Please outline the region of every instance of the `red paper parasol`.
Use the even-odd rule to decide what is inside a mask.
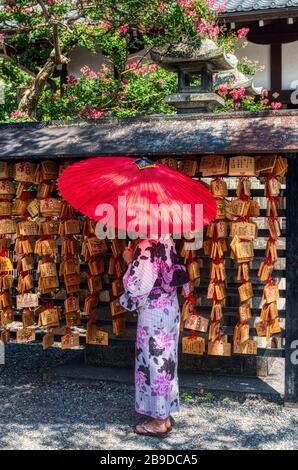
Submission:
[[[169,223],[169,234],[177,233],[178,219],[180,215],[184,222],[192,223],[191,230],[195,230],[194,222],[198,209],[198,205],[204,206],[200,227],[209,223],[215,216],[217,207],[215,199],[205,186],[189,177],[164,165],[152,162],[146,158],[141,159],[126,157],[97,157],[76,163],[66,168],[62,173],[58,182],[59,189],[64,199],[77,210],[109,227],[130,232],[137,232],[132,228],[136,209],[138,208],[138,218],[147,234],[152,233],[152,225],[158,223],[158,233],[161,234],[161,226],[167,216],[163,214],[158,221],[154,220],[152,205],[161,205],[172,208],[168,211]],[[115,209],[114,217],[109,211],[110,206]],[[103,205],[109,205],[105,211]],[[144,231],[139,229],[139,233]]]

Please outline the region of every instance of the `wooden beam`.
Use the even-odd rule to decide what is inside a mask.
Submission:
[[[294,17],[292,18],[298,17],[298,8],[294,7],[288,8],[281,8],[262,10],[255,10],[239,12],[226,12],[221,15],[221,19],[225,21],[239,22],[248,20],[253,21],[260,20],[258,19],[269,20],[276,19]]]
[[[280,43],[278,44],[271,44],[270,49],[270,62],[271,70],[270,68],[271,86],[270,88],[272,92],[273,92],[277,90],[281,90],[282,86],[282,47]]]
[[[296,158],[290,158],[286,181],[287,212],[286,217],[288,229],[287,234],[286,265],[286,313],[285,374],[285,404],[290,406],[298,403],[298,304],[298,205],[297,191],[298,173],[298,160],[296,154]]]

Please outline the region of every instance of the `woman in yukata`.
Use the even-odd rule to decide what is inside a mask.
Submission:
[[[120,300],[121,304],[130,311],[138,310],[138,320],[136,344],[135,383],[136,394],[135,405],[137,413],[147,416],[147,420],[136,426],[135,433],[147,436],[165,437],[171,430],[173,421],[170,413],[179,411],[179,395],[177,371],[177,362],[180,316],[180,310],[177,295],[177,287],[182,286],[185,298],[189,293],[188,276],[185,266],[180,264],[172,238],[155,240],[147,239],[140,242],[133,253],[132,248],[126,248],[123,255],[125,260],[129,265],[123,279],[125,291]]]

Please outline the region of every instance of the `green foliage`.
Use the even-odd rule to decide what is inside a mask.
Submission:
[[[193,401],[193,397],[190,393],[186,392],[185,392],[181,394],[181,399],[184,401],[189,402]]]
[[[0,26],[4,32],[9,27],[9,33],[3,37],[7,47],[16,51],[15,60],[36,74],[40,71],[53,51],[58,65],[61,56],[68,57],[74,46],[82,46],[93,52],[101,51],[113,66],[109,70],[99,71],[84,70],[81,78],[78,82],[71,78],[62,93],[58,92],[54,93],[46,86],[38,100],[37,108],[32,114],[39,120],[86,118],[98,118],[102,116],[115,116],[122,117],[153,113],[174,113],[173,109],[165,103],[165,96],[177,90],[177,77],[153,65],[150,69],[146,59],[135,62],[127,69],[128,58],[133,53],[149,48],[180,42],[182,38],[188,40],[195,48],[199,47],[203,38],[210,38],[229,51],[234,50],[238,39],[237,33],[229,33],[225,27],[218,24],[218,11],[210,9],[211,0],[111,0],[71,0],[67,2],[60,0],[4,0],[0,9]],[[11,75],[9,80],[5,79],[7,95],[10,97],[1,109],[0,119],[27,120],[26,114],[17,111],[16,88],[20,86],[17,72],[16,78]]]
[[[43,120],[83,118],[99,118],[102,114],[106,116],[129,117],[144,113],[172,113],[173,111],[165,102],[165,96],[174,91],[177,86],[177,79],[175,74],[168,74],[162,69],[153,65],[143,65],[142,67],[124,71],[121,78],[115,79],[111,69],[105,66],[97,72],[87,67],[82,68],[80,81],[71,76],[68,83],[64,88],[62,96],[59,92],[53,95],[49,90],[45,91],[37,109],[38,119]]]
[[[3,121],[9,119],[10,113],[16,109],[18,105],[17,99],[18,87],[25,86],[32,77],[25,72],[24,72],[17,66],[16,61],[12,62],[1,58],[0,61],[0,80],[1,86],[4,90],[4,103],[0,105],[0,120]]]

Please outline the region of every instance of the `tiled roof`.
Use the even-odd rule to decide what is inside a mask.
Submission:
[[[260,0],[254,1],[256,0],[226,0],[228,1],[221,0],[217,0],[215,6],[224,3],[226,4],[225,12],[229,13],[230,12],[241,12],[257,10],[264,10],[282,8],[294,7],[298,7],[298,0],[287,0],[289,1],[281,0]]]
[[[0,160],[12,158],[24,158],[37,159],[44,156],[59,158],[71,155],[79,159],[83,156],[126,155],[138,156],[149,155],[168,156],[172,154],[176,155],[222,153],[241,155],[252,152],[256,154],[264,153],[291,152],[298,152],[298,110],[269,111],[257,113],[244,113],[240,112],[232,113],[166,116],[165,115],[123,119],[109,119],[101,118],[90,123],[72,122],[26,123],[0,124]]]

